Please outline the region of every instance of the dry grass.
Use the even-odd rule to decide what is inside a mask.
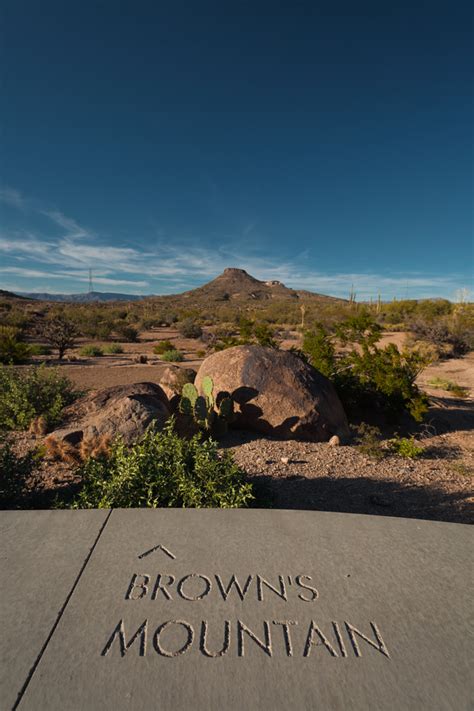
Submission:
[[[106,456],[110,453],[111,437],[108,435],[98,435],[88,438],[83,439],[77,447],[63,440],[59,440],[53,435],[49,435],[44,441],[45,452],[48,459],[52,461],[62,462],[67,464],[76,465],[90,458],[97,458],[101,456]]]
[[[29,429],[29,433],[36,436],[40,436],[44,437],[47,433],[48,429],[48,424],[46,419],[44,415],[41,415],[33,420],[30,425]]]

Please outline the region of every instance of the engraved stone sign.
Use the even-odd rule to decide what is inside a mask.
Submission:
[[[18,656],[28,657],[29,670],[13,682],[15,693],[4,708],[37,709],[290,709],[468,709],[472,691],[466,621],[468,616],[472,529],[464,525],[320,512],[167,509],[77,513],[106,516],[96,522],[95,537],[76,570],[76,576],[54,613],[51,628],[38,637],[34,619],[15,642]],[[43,597],[34,601],[39,619],[50,606]],[[19,588],[15,610],[31,604],[31,595],[23,598]],[[57,535],[65,549],[68,541],[61,522]],[[3,586],[12,585],[11,573],[2,569]],[[55,535],[54,511],[49,514],[49,535]],[[61,573],[51,567],[53,579]],[[14,551],[9,565],[14,569]]]

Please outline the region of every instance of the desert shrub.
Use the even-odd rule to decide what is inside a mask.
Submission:
[[[382,437],[380,429],[367,423],[363,422],[355,429],[355,441],[359,452],[371,458],[381,460],[387,455],[382,445]]]
[[[0,509],[13,508],[19,505],[22,497],[25,493],[25,488],[26,482],[37,466],[37,455],[33,452],[29,452],[23,456],[17,456],[13,451],[10,444],[7,442],[0,447]]]
[[[202,329],[200,325],[195,322],[192,318],[187,318],[179,324],[179,331],[182,336],[186,338],[190,338],[195,339],[200,338],[202,334]]]
[[[118,321],[115,325],[114,329],[116,333],[123,341],[128,342],[137,342],[139,338],[139,333],[137,329],[127,323]]]
[[[449,300],[443,299],[427,299],[418,302],[416,312],[417,316],[426,321],[435,321],[441,317],[450,315],[452,313],[454,306]]]
[[[0,326],[0,363],[7,364],[18,364],[23,362],[29,358],[32,350],[30,346],[21,341],[19,329],[12,326]]]
[[[142,329],[145,330],[150,330],[154,328],[158,327],[162,324],[159,318],[143,318],[140,323]]]
[[[169,327],[178,321],[178,317],[176,313],[170,312],[165,312],[162,314],[158,315],[157,320],[159,322],[158,325],[163,326]]]
[[[181,362],[185,359],[183,355],[178,349],[173,349],[164,352],[161,356],[161,360],[169,362]]]
[[[43,335],[46,340],[52,347],[57,349],[59,360],[62,360],[67,350],[74,347],[78,334],[78,330],[76,324],[71,320],[61,315],[49,317],[43,327]]]
[[[46,418],[49,427],[55,424],[60,420],[61,410],[73,401],[78,394],[74,390],[71,382],[56,369],[48,368],[43,365],[36,367],[30,367],[19,370],[6,366],[0,366],[0,429],[15,430],[27,429],[33,420],[42,415]]]
[[[415,421],[421,421],[428,408],[428,399],[418,388],[415,383],[416,378],[428,363],[427,359],[421,354],[415,351],[400,351],[393,343],[383,348],[379,348],[375,345],[380,336],[380,327],[367,312],[362,312],[358,315],[352,316],[335,326],[336,336],[344,347],[353,346],[349,350],[338,356],[330,341],[328,333],[320,323],[315,332],[306,333],[303,348],[315,367],[330,375],[346,410],[352,415],[358,415],[369,412],[382,413],[391,421],[395,422],[408,413]]]
[[[242,345],[242,341],[235,336],[229,335],[225,335],[215,339],[213,343],[213,347],[216,352],[220,351],[240,345]]]
[[[408,438],[394,438],[388,441],[388,444],[390,452],[404,458],[413,459],[420,457],[425,451],[422,446],[417,445],[413,437]]]
[[[263,323],[259,323],[254,325],[253,331],[254,337],[256,341],[259,345],[267,347],[276,348],[277,344],[274,338],[274,331],[267,324]]]
[[[468,388],[459,385],[451,381],[443,379],[437,377],[432,379],[428,383],[428,385],[434,388],[439,388],[447,391],[452,393],[455,397],[464,398],[468,396],[469,392]]]
[[[121,354],[124,352],[123,348],[120,344],[116,343],[112,343],[110,344],[105,346],[103,350],[105,355],[106,354],[111,354],[109,355],[117,354]]]
[[[466,354],[471,349],[470,340],[470,333],[461,329],[453,329],[446,321],[437,320],[428,322],[420,321],[416,321],[411,324],[410,328],[417,339],[421,340],[434,345],[437,349],[440,355],[450,355],[456,357]],[[450,352],[448,352],[442,347],[450,345]]]
[[[249,319],[244,316],[240,316],[238,322],[239,331],[241,339],[244,343],[245,341],[249,342],[253,335],[254,326],[254,322],[250,319]]]
[[[303,339],[302,349],[304,353],[308,355],[311,363],[317,370],[327,377],[333,376],[336,368],[336,358],[335,349],[330,336],[321,323],[318,323],[313,332],[306,332]]]
[[[204,358],[206,355],[206,351],[201,349],[199,350],[197,350],[196,353],[197,358]]]
[[[100,346],[92,345],[87,345],[82,347],[79,352],[81,356],[92,357],[99,357],[104,355],[104,351]]]
[[[253,498],[251,485],[245,482],[243,473],[235,463],[230,452],[220,453],[214,440],[202,441],[198,434],[189,440],[181,438],[174,432],[172,419],[161,432],[150,430],[129,448],[120,440],[113,443],[108,457],[90,458],[80,470],[82,477],[82,489],[73,504],[73,508],[185,507],[205,507],[234,508],[246,506]]]
[[[50,355],[51,353],[51,349],[50,347],[39,344],[32,344],[29,346],[30,350],[30,354],[31,356],[35,356]]]
[[[164,341],[159,342],[154,346],[153,351],[155,354],[160,355],[168,351],[170,351],[174,350],[174,346],[172,342],[168,340],[164,340]]]

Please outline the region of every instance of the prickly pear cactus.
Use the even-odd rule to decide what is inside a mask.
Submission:
[[[206,400],[203,396],[198,396],[194,404],[194,414],[197,420],[203,422],[207,419],[208,410]]]
[[[214,385],[212,378],[209,376],[205,376],[202,381],[201,387],[204,394],[209,400],[210,398],[211,400],[213,391]]]
[[[195,402],[198,397],[198,392],[194,384],[190,383],[186,383],[183,387],[182,392],[182,397],[188,399],[194,407]]]
[[[218,408],[218,412],[220,417],[230,422],[234,414],[234,403],[231,397],[223,397],[220,401]]]
[[[182,394],[179,407],[181,413],[192,417],[200,428],[209,432],[211,431],[217,436],[224,435],[227,431],[228,425],[234,418],[234,403],[230,393],[222,391],[217,394],[215,398],[213,394],[214,384],[211,376],[205,376],[202,381],[201,386],[202,395],[199,395],[198,391],[194,385],[190,383],[185,384],[182,390]]]

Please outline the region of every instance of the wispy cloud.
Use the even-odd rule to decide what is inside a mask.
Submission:
[[[22,208],[24,204],[23,199],[21,195],[18,191],[11,188],[4,187],[6,188],[0,188],[0,202],[18,208]]]
[[[61,281],[79,285],[87,283],[89,279],[89,268],[93,268],[93,284],[108,287],[121,287],[130,292],[146,289],[148,293],[168,293],[186,290],[212,279],[229,266],[243,268],[257,278],[264,280],[276,279],[293,288],[309,290],[347,298],[352,287],[360,300],[375,298],[380,293],[383,298],[446,296],[451,299],[457,290],[466,285],[461,275],[454,274],[347,272],[324,273],[310,268],[310,255],[306,252],[298,253],[290,260],[283,260],[259,251],[257,240],[251,238],[256,228],[255,223],[248,222],[238,239],[222,238],[218,248],[194,246],[177,238],[161,237],[153,247],[144,249],[127,245],[111,245],[74,219],[57,210],[34,207],[16,190],[7,188],[0,191],[0,200],[21,211],[25,208],[47,218],[51,226],[46,235],[26,229],[6,232],[0,235],[0,250],[10,263],[0,269],[2,275],[48,282]]]

